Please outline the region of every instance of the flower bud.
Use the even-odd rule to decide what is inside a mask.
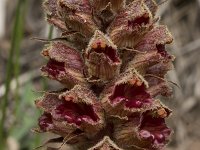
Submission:
[[[67,29],[65,23],[62,19],[58,14],[58,9],[57,0],[45,0],[43,4],[44,9],[47,15],[46,14],[47,20],[49,23],[54,25],[63,31],[66,31]]]
[[[119,74],[120,69],[121,61],[119,57],[117,52],[117,48],[108,37],[101,32],[97,30],[94,35],[94,36],[91,40],[85,52],[85,56],[84,54],[85,59],[85,63],[87,67],[88,80],[91,82],[106,82]]]
[[[125,0],[92,0],[92,6],[94,7],[94,11],[97,16],[99,17],[102,22],[103,25],[106,26],[112,21],[113,21],[114,18],[117,14],[118,13],[125,7]]]
[[[83,65],[84,67],[83,61],[81,57],[80,53],[73,48],[67,45],[67,43],[61,42],[57,41],[59,42],[52,42],[50,46],[42,52],[42,55],[47,56],[49,59],[47,65],[43,66],[41,69],[43,75],[55,80],[57,80],[62,83],[66,85],[68,88],[72,88],[75,84],[86,84],[85,78],[83,74]]]
[[[113,11],[117,12],[116,13],[118,12],[125,7],[125,1],[123,0],[92,0],[92,3],[93,7],[97,9],[97,11],[103,11],[101,10],[105,9],[105,8],[110,2]]]
[[[70,30],[79,32],[88,38],[89,38],[93,35],[94,31],[98,28],[96,24],[94,22],[92,15],[92,10],[90,5],[89,0],[58,0],[59,13],[65,22],[68,29]]]

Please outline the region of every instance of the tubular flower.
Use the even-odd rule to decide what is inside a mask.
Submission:
[[[41,68],[42,74],[43,76],[47,76],[52,79],[56,80],[64,84],[69,88],[72,87],[77,84],[86,84],[85,78],[83,74],[83,70],[84,64],[81,56],[79,52],[73,48],[67,45],[68,44],[60,41],[56,41],[58,42],[52,42],[47,48],[42,51],[42,55],[50,59],[49,60],[47,64]]]
[[[171,130],[166,126],[164,117],[165,118],[170,115],[171,111],[162,104],[157,100],[154,102],[155,108],[147,111],[141,114],[142,113],[135,114],[131,116],[129,116],[128,120],[119,120],[117,124],[116,125],[114,133],[114,138],[118,141],[117,143],[126,149],[149,149],[153,150],[160,149],[169,141],[169,138],[171,134]]]
[[[117,46],[114,45],[111,40],[107,37],[101,32],[97,30],[94,35],[89,44],[88,47],[85,52],[85,64],[88,69],[88,74],[89,78],[88,80],[92,82],[93,79],[93,82],[103,81],[105,82],[111,79],[115,76],[119,75],[120,69],[121,61],[118,54],[117,53]]]
[[[173,39],[166,26],[158,24],[158,20],[156,14],[158,7],[157,3],[153,0],[48,0],[44,0],[43,6],[46,14],[47,21],[59,29],[61,33],[61,37],[51,40],[40,53],[49,60],[41,69],[42,75],[59,82],[66,87],[61,91],[47,92],[40,98],[35,101],[36,106],[44,112],[38,120],[38,127],[35,131],[42,133],[49,132],[56,134],[60,137],[52,139],[48,142],[61,142],[70,146],[72,150],[159,150],[163,149],[170,140],[170,136],[173,132],[166,124],[165,120],[169,117],[172,111],[159,100],[156,96],[170,96],[172,91],[165,76],[173,67],[174,56],[167,52],[166,45],[171,43]]]

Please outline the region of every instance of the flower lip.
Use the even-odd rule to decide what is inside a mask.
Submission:
[[[145,91],[145,86],[143,82],[140,86],[132,85],[130,85],[126,83],[127,84],[120,84],[115,86],[115,89],[113,93],[109,98],[111,102],[111,103],[115,104],[124,101],[126,107],[129,108],[141,108],[144,104],[149,103],[151,103],[152,99],[151,99],[149,94]]]
[[[90,53],[95,52],[98,53],[102,53],[107,56],[110,60],[116,63],[119,63],[120,61],[117,55],[116,51],[113,47],[108,45],[104,42],[101,40],[96,40],[93,44],[91,48],[90,52],[88,55],[88,60],[89,58]]]
[[[56,78],[59,74],[63,72],[64,74],[65,70],[65,63],[63,62],[59,62],[53,59],[50,59],[46,66],[43,66],[41,69],[41,71],[46,72],[48,72],[48,74]]]
[[[132,27],[144,25],[148,24],[150,21],[150,17],[147,15],[149,14],[145,15],[144,15],[140,17],[135,18],[137,19],[132,20],[128,20],[128,27]]]
[[[117,50],[117,46],[115,45],[114,44],[108,36],[107,36],[102,32],[98,30],[96,30],[93,37],[90,42],[87,49],[86,50],[86,55],[87,59],[91,59],[90,56],[90,55],[94,53],[95,55],[95,53],[99,54],[103,54],[105,56],[103,57],[107,57],[111,62],[112,60],[112,63],[116,63],[119,64],[121,61],[118,55]]]
[[[141,130],[139,134],[143,139],[153,141],[155,139],[154,135],[149,132],[150,131],[145,130]]]
[[[40,128],[42,131],[46,131],[52,128],[53,127],[53,123],[51,114],[49,113],[44,113],[39,119],[38,124]]]
[[[100,119],[99,118],[95,112],[93,106],[88,104],[82,103],[75,103],[72,101],[64,101],[64,102],[56,107],[53,113],[55,116],[56,114],[56,118],[67,121],[68,123],[72,123],[77,125],[80,126],[83,121],[90,122],[96,122]]]
[[[139,128],[139,135],[142,139],[150,141],[153,144],[164,144],[171,133],[171,130],[166,126],[164,118],[154,117],[147,112],[147,113],[144,114],[142,119],[141,124]]]

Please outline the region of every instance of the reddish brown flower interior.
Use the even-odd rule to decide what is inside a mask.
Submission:
[[[171,130],[166,126],[164,118],[158,118],[154,117],[150,114],[148,112],[143,115],[143,116],[141,124],[139,128],[140,130],[140,135],[142,139],[150,141],[151,143],[158,144],[164,144],[165,141],[166,143],[167,137],[171,134]]]
[[[95,51],[97,53],[103,53],[111,60],[115,63],[121,62],[120,61],[119,57],[118,57],[115,48],[114,50],[111,46],[107,46],[106,44],[105,48],[101,47],[101,41],[98,41],[97,46],[99,47],[95,48],[92,48],[91,52]]]
[[[139,26],[143,24],[144,25],[148,24],[150,19],[150,18],[145,16],[145,15],[142,16],[137,18],[133,20],[128,20],[128,27],[132,27],[132,28],[139,25]]]
[[[55,108],[54,113],[57,116],[54,118],[61,119],[62,119],[68,122],[69,123],[73,123],[77,125],[81,125],[82,121],[91,121],[95,122],[99,120],[99,118],[95,112],[94,113],[94,109],[92,105],[90,105],[83,103],[75,103],[71,101],[63,101],[63,103],[59,105]]]
[[[40,128],[42,131],[46,131],[51,128],[53,127],[52,117],[51,114],[47,113],[44,113],[39,119],[38,124]]]
[[[161,44],[157,45],[156,46],[157,50],[160,55],[165,58],[169,58],[170,60],[171,56],[167,53],[165,45]]]
[[[41,71],[46,72],[50,75],[54,77],[58,77],[56,76],[63,72],[64,74],[65,70],[65,63],[63,62],[59,62],[55,60],[51,59],[50,59],[46,66],[43,66],[41,69]]]
[[[125,102],[125,106],[129,108],[141,108],[144,104],[153,102],[152,101],[152,99],[151,99],[149,94],[145,91],[145,86],[143,83],[141,86],[137,86],[126,84],[122,84],[115,86],[115,88],[113,94],[109,97],[111,102],[113,103],[117,103],[123,101]]]

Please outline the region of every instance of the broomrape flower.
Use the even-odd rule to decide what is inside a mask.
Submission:
[[[173,40],[172,36],[165,25],[159,25],[156,13],[159,5],[153,0],[45,0],[43,5],[47,21],[59,29],[61,33],[60,37],[52,41],[43,49],[41,53],[48,61],[41,69],[42,75],[59,82],[67,88],[60,91],[47,92],[35,102],[37,107],[44,112],[38,120],[38,125],[37,132],[51,132],[59,136],[59,138],[52,139],[48,142],[61,142],[65,144],[71,145],[71,149],[90,150],[160,150],[164,148],[169,141],[172,130],[166,125],[165,120],[173,112],[162,103],[156,96],[170,96],[172,91],[165,77],[168,71],[170,71],[173,67],[174,56],[167,52],[166,48],[166,44],[170,44]]]

